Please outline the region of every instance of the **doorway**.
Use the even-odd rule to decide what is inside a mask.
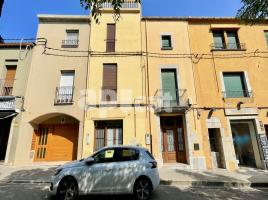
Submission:
[[[249,120],[245,121],[241,120],[231,120],[231,128],[233,139],[234,146],[237,160],[239,161],[239,165],[241,166],[250,167],[256,168],[261,166],[261,161],[260,154],[258,148],[257,138],[255,128],[253,121]]]
[[[183,163],[187,163],[186,154],[185,137],[183,123],[183,117],[181,116],[175,116],[167,117],[161,116],[160,119],[161,124],[162,140],[162,151],[163,161],[166,163],[172,163],[176,162]]]
[[[221,133],[219,128],[209,128],[208,131],[209,135],[209,139],[210,145],[211,155],[213,166],[213,168],[224,168],[224,158],[223,151],[222,140]]]
[[[8,143],[9,136],[10,132],[11,123],[12,121],[12,117],[10,117],[6,119],[1,119],[0,122],[0,161],[1,161],[5,160],[7,147]]]

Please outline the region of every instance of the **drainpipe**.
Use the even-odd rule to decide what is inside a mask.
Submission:
[[[150,105],[151,107],[150,98],[150,87],[149,70],[149,66],[148,49],[148,42],[147,25],[147,19],[145,19],[145,26],[146,42],[146,67],[147,83],[148,98],[148,102],[147,106],[149,106],[149,124],[150,140],[150,151],[153,155],[152,137],[151,128],[151,116]]]
[[[84,143],[85,133],[86,133],[85,130],[85,121],[87,113],[87,98],[88,82],[90,70],[89,69],[90,58],[91,52],[90,53],[91,46],[90,48],[91,32],[91,20],[90,20],[89,24],[90,28],[89,33],[88,52],[87,63],[86,69],[87,67],[86,74],[86,84],[85,99],[84,108],[83,125],[83,130],[82,141],[81,158],[83,158]]]

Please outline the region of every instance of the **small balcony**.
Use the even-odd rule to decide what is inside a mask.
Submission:
[[[115,89],[107,89],[103,88],[102,91],[102,95],[101,99],[102,101],[107,103],[108,102],[116,102],[117,100],[117,90]]]
[[[77,48],[79,45],[79,40],[62,40],[62,48]]]
[[[73,102],[73,97],[74,87],[58,87],[56,88],[55,101],[55,105],[65,105],[72,104]]]
[[[13,79],[1,79],[0,82],[0,110],[15,110],[15,99],[16,97],[12,95],[13,89],[13,84],[15,80]]]
[[[227,99],[228,98],[252,98],[253,96],[253,92],[251,91],[246,90],[243,90],[239,91],[226,91],[222,92],[223,96],[223,98]]]
[[[189,108],[189,104],[187,95],[187,91],[186,89],[172,90],[166,90],[160,89],[158,90],[157,90],[154,96],[155,100],[155,109],[156,113],[165,112],[169,113],[176,112],[182,112]]]
[[[212,44],[211,45],[211,51],[244,51],[246,50],[246,46],[245,43],[214,43]]]
[[[121,4],[121,9],[139,9],[139,3],[137,3],[133,1],[125,1],[125,2]],[[103,3],[101,7],[103,9],[113,9],[113,7],[112,3]]]

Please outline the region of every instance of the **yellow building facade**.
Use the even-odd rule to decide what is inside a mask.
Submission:
[[[267,69],[268,24],[264,22],[256,25],[246,25],[233,18],[187,18],[165,17],[142,17],[141,6],[133,2],[126,2],[122,7],[120,16],[114,15],[111,4],[104,4],[99,23],[87,16],[65,16],[43,15],[39,16],[38,38],[46,38],[34,48],[25,100],[25,110],[22,114],[22,126],[18,135],[21,141],[17,149],[20,149],[8,164],[23,165],[28,164],[67,161],[86,157],[104,146],[119,145],[137,145],[145,147],[154,155],[160,167],[164,165],[181,168],[198,169],[224,168],[228,170],[235,170],[242,166],[252,167],[265,169],[265,159],[268,125],[268,106],[266,102],[268,91],[266,80]]]

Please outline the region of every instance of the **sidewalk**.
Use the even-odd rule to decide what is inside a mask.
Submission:
[[[192,186],[227,187],[268,187],[268,171],[259,170],[255,169],[244,168],[239,170],[235,172],[231,172],[223,169],[211,170],[200,171],[188,169],[182,169],[170,167],[164,167],[159,170],[162,185]],[[53,174],[55,169],[58,165],[50,166],[44,166],[40,165],[36,166],[16,167],[0,165],[0,183],[49,183],[50,178]]]

